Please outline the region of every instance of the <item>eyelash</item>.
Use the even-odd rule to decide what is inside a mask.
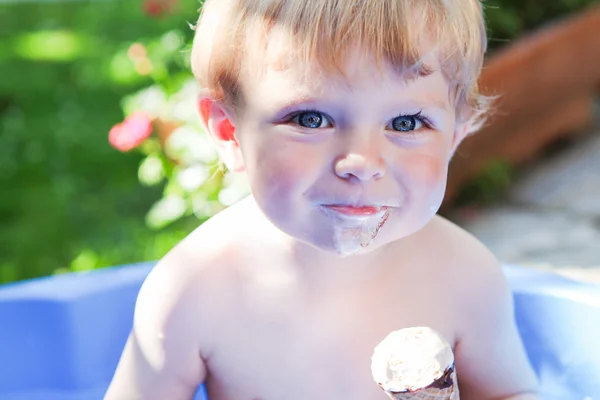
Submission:
[[[305,109],[294,112],[283,119],[287,123],[288,123],[292,122],[295,118],[305,113],[315,113],[320,114],[325,117],[331,122],[331,118],[326,114],[316,109],[310,108],[309,109]]]
[[[422,110],[414,114],[401,114],[393,118],[392,121],[397,118],[404,117],[410,117],[414,118],[423,124],[424,127],[428,129],[432,129],[434,127],[433,126],[429,118],[425,115],[423,115],[423,111]]]
[[[393,118],[392,121],[397,118],[404,117],[410,117],[414,118],[423,124],[426,129],[432,129],[433,126],[429,118],[425,115],[424,115],[422,110],[421,110],[415,114],[402,113]],[[333,125],[332,120],[328,115],[316,109],[310,108],[294,112],[284,119],[286,123],[292,122],[293,119],[305,113],[316,113],[320,114],[327,119]],[[415,132],[414,130],[409,132]]]

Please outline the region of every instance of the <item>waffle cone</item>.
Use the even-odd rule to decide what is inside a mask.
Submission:
[[[456,372],[454,369],[449,376],[450,379],[446,382],[452,382],[450,386],[441,388],[434,385],[412,392],[392,392],[386,391],[386,394],[393,400],[459,400],[459,393],[458,384],[456,378]]]

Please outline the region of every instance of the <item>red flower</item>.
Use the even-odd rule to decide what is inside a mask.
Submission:
[[[142,112],[136,112],[127,117],[123,122],[112,127],[109,133],[109,143],[115,148],[120,151],[125,152],[129,151],[135,148],[145,141],[151,134],[153,129],[152,124],[152,119],[146,114]]]
[[[148,16],[153,17],[161,17],[166,14],[172,12],[174,7],[178,4],[178,0],[145,0],[143,4],[144,11]]]

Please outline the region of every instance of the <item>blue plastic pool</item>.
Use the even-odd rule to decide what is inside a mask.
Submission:
[[[133,307],[138,290],[153,264],[138,264],[86,273],[64,275],[9,285],[0,286],[0,400],[97,400],[102,398],[114,371],[132,323]],[[576,282],[554,275],[505,265],[505,270],[514,291],[517,321],[531,361],[541,381],[543,398],[550,400],[600,400],[600,287]],[[195,399],[205,399],[201,387]]]

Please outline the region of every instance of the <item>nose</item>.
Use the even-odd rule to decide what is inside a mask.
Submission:
[[[372,154],[364,152],[351,152],[337,159],[334,167],[336,175],[343,179],[350,180],[368,181],[374,179],[374,180],[382,178],[385,174],[385,164],[382,158],[377,154]]]

